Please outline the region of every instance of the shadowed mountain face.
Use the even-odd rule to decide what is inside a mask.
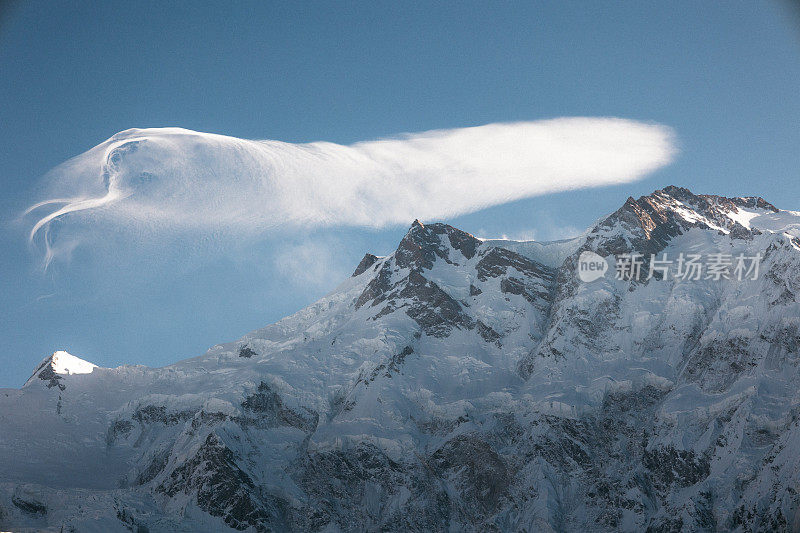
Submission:
[[[62,352],[45,360],[21,390],[0,390],[0,529],[187,531],[620,531],[794,531],[800,524],[800,214],[778,209],[761,198],[725,198],[669,187],[625,204],[577,239],[553,243],[483,241],[448,225],[414,222],[394,253],[383,258],[367,254],[351,276],[325,298],[291,316],[233,342],[215,346],[203,356],[156,369],[142,367],[98,368]],[[648,275],[651,267],[695,255],[759,258],[758,271],[746,275],[679,277],[672,269]],[[577,275],[581,255],[594,252],[611,265],[606,275],[587,283]],[[616,279],[619,256],[641,255],[641,272]]]

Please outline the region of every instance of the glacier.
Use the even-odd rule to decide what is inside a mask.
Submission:
[[[206,354],[161,368],[138,366],[102,368],[61,351],[45,359],[21,389],[0,389],[0,530],[30,531],[798,531],[800,521],[800,213],[779,209],[762,198],[702,195],[673,185],[625,203],[574,239],[549,243],[481,239],[446,224],[414,222],[394,253],[384,257],[366,254],[351,276],[328,295],[295,314],[237,340],[212,347]],[[587,250],[609,259],[621,254],[727,253],[762,256],[757,279],[616,279],[612,273],[586,284],[576,274],[578,256]]]

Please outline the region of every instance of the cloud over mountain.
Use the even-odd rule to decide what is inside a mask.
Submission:
[[[349,226],[382,227],[421,218],[427,220],[451,217],[507,202],[554,192],[635,181],[670,162],[676,153],[673,133],[668,127],[622,119],[574,117],[528,122],[490,124],[476,127],[428,131],[346,145],[323,142],[296,144],[270,140],[248,140],[175,128],[130,129],[122,132],[51,171],[46,178],[47,197],[26,212],[36,217],[30,233],[31,239],[59,218],[62,234],[76,227],[128,229],[153,233],[195,229],[216,234],[256,235],[275,228]]]

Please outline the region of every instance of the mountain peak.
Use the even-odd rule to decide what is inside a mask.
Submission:
[[[693,228],[707,229],[730,235],[735,238],[746,238],[759,231],[749,222],[757,216],[773,214],[780,211],[761,197],[730,197],[696,194],[684,187],[670,185],[637,199],[629,197],[619,209],[607,217],[594,228],[593,233],[601,240],[595,240],[600,252],[614,254],[635,251],[646,256],[660,252],[671,239]]]
[[[458,259],[450,257],[450,249],[459,251],[467,260],[474,256],[476,248],[480,245],[481,241],[470,234],[444,223],[434,223],[425,225],[417,219],[412,224],[407,233],[400,243],[395,253],[395,258],[398,266],[404,269],[408,267],[430,269],[437,256],[449,263]]]
[[[39,364],[31,377],[26,384],[31,382],[36,377],[47,382],[48,389],[57,386],[62,390],[66,387],[60,381],[63,375],[84,374],[92,373],[97,366],[92,363],[79,358],[63,350],[60,350],[47,357]]]
[[[687,188],[673,185],[669,185],[660,190],[660,191],[676,198],[685,197],[692,197],[696,196]],[[654,192],[659,192],[658,190]]]
[[[700,207],[710,207],[714,206],[726,208],[729,210],[738,208],[753,209],[761,209],[773,212],[781,211],[761,196],[733,197],[728,197],[716,195],[698,194],[694,194],[687,188],[670,185],[660,190],[657,190],[648,197],[653,197],[661,193],[669,196],[684,203]]]
[[[749,230],[749,219],[760,214],[773,213],[780,211],[761,197],[741,197],[729,198],[724,196],[695,194],[686,188],[671,185],[636,199],[629,197],[620,209],[608,217],[602,224],[608,226],[620,222],[644,232],[646,239],[656,229],[666,224],[671,226],[671,232],[692,227],[699,227],[718,230],[727,233],[738,224]]]

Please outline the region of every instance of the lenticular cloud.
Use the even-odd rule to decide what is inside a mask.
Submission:
[[[514,200],[560,191],[635,181],[670,162],[676,152],[671,130],[664,126],[614,118],[562,118],[542,121],[492,124],[476,127],[431,131],[345,145],[323,142],[296,144],[267,140],[248,140],[175,128],[132,129],[120,132],[101,144],[51,171],[46,178],[49,197],[27,210],[37,217],[30,234],[32,239],[59,218],[62,233],[72,224],[162,232],[183,229],[239,234],[257,234],[281,227],[365,226],[376,227],[450,217]]]

